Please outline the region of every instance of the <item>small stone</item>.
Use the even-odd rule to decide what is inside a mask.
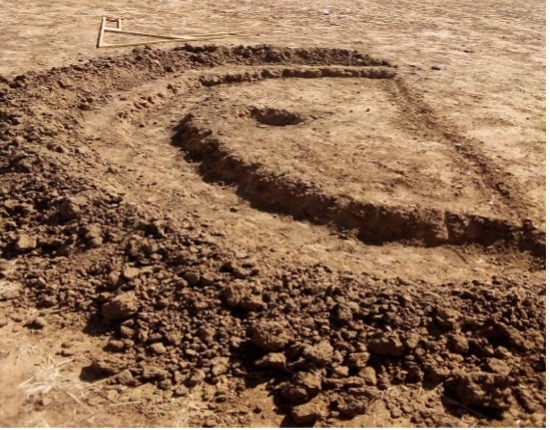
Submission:
[[[216,420],[212,419],[207,419],[204,424],[203,426],[206,428],[212,428],[217,426],[217,424]]]
[[[257,294],[251,294],[250,296],[244,297],[240,304],[240,308],[246,311],[252,311],[260,309],[263,305],[263,300],[261,295]]]
[[[416,363],[409,363],[408,365],[406,375],[407,373],[407,380],[411,382],[419,382],[423,380],[425,375],[424,372],[420,366]],[[463,357],[459,356],[457,357],[461,358]]]
[[[401,410],[397,408],[394,408],[390,410],[390,415],[392,419],[397,419],[401,417],[402,417],[403,414]]]
[[[199,369],[192,373],[186,381],[186,385],[189,387],[193,387],[203,382],[205,378],[205,372]]]
[[[126,349],[128,349],[134,347],[135,343],[133,340],[129,339],[125,339],[122,341],[124,345],[125,350]]]
[[[322,383],[321,378],[318,374],[311,372],[297,372],[292,380],[296,384],[306,387],[309,392],[313,395],[315,395],[320,391]]]
[[[212,366],[210,372],[211,376],[219,376],[223,374],[227,373],[229,366],[229,359],[226,357],[218,357],[212,360]]]
[[[358,375],[362,378],[363,378],[366,384],[369,385],[375,386],[377,383],[377,378],[375,369],[371,367],[366,367],[363,369],[361,369]]]
[[[376,388],[362,386],[360,387],[350,387],[346,390],[351,396],[362,397],[368,400],[377,398],[378,394],[378,389]]]
[[[263,357],[257,360],[255,364],[261,367],[272,368],[280,370],[286,369],[286,357],[284,353],[268,353]]]
[[[497,346],[499,347],[495,348],[495,356],[498,358],[505,359],[503,358],[508,358],[513,355],[503,346]]]
[[[352,377],[347,377],[343,380],[346,387],[363,387],[365,384],[365,382],[361,377],[357,376],[350,376]]]
[[[502,337],[508,345],[516,348],[521,351],[525,351],[532,347],[531,342],[517,329],[511,326],[508,326],[502,323],[498,323],[495,326],[496,335],[497,334]]]
[[[130,370],[126,369],[121,372],[117,375],[116,376],[117,381],[121,384],[124,385],[134,385],[136,381]]]
[[[411,417],[411,422],[415,424],[419,424],[423,423],[423,419],[418,412]]]
[[[171,381],[168,379],[163,379],[157,384],[160,390],[169,390],[172,386],[172,381]]]
[[[202,274],[200,278],[200,285],[205,286],[210,286],[214,284],[215,280],[215,279],[214,275],[210,274]]]
[[[174,391],[174,395],[178,397],[181,397],[186,396],[189,394],[189,390],[187,387],[183,386],[178,386]]]
[[[185,350],[185,354],[190,357],[194,357],[198,355],[198,352],[195,350],[191,348],[189,348]]]
[[[161,341],[150,345],[149,348],[154,354],[161,355],[165,353],[166,353],[166,348]]]
[[[12,269],[12,265],[8,260],[0,259],[0,273],[1,275],[5,275]]]
[[[447,329],[455,329],[459,327],[459,323],[461,316],[457,311],[451,308],[441,308],[436,310],[434,317],[435,322],[440,326]]]
[[[120,327],[120,337],[128,339],[133,338],[135,331],[133,328],[129,327],[123,325],[123,326]]]
[[[369,359],[370,359],[370,353],[366,352],[358,352],[354,353],[350,353],[347,358],[347,364],[351,367],[357,369],[361,369],[366,367]]]
[[[117,358],[111,357],[95,358],[91,365],[91,369],[102,375],[113,375],[123,370],[126,366],[125,362]]]
[[[533,415],[537,410],[539,406],[537,401],[532,394],[525,390],[518,390],[518,399],[520,403],[527,412]],[[534,428],[537,425],[533,425]]]
[[[199,274],[195,272],[189,271],[188,271],[183,274],[183,278],[192,286],[195,286],[199,284],[201,278]]]
[[[102,245],[103,241],[103,233],[100,225],[95,224],[91,224],[83,227],[81,231],[82,234],[91,248],[96,248]]]
[[[335,377],[347,377],[349,374],[349,367],[345,366],[338,366],[332,370]]]
[[[318,397],[307,403],[294,407],[291,412],[291,417],[297,424],[302,425],[311,425],[320,419],[328,415],[327,404],[322,398]]]
[[[110,340],[107,346],[107,349],[114,352],[122,352],[125,348],[125,346],[123,342],[119,340]]]
[[[59,79],[58,82],[59,86],[64,89],[70,88],[73,86],[71,82],[67,79]]]
[[[222,293],[224,299],[228,306],[238,307],[246,311],[252,311],[261,308],[263,304],[263,300],[261,295],[253,292],[249,286],[238,283],[234,283],[225,287]]]
[[[342,323],[349,322],[353,320],[353,312],[354,310],[349,304],[345,303],[340,303],[335,307],[334,312],[334,316],[335,320]]]
[[[166,334],[165,334],[164,338],[165,342],[171,345],[179,346],[181,343],[181,335],[176,332],[171,332]]]
[[[37,246],[37,242],[36,237],[29,235],[23,234],[18,237],[18,238],[15,244],[15,249],[18,251],[30,251],[36,248]]]
[[[74,200],[70,199],[65,199],[61,204],[58,209],[58,214],[61,220],[65,222],[73,220],[79,218],[82,211],[80,207]]]
[[[201,327],[198,332],[198,335],[201,340],[206,343],[209,343],[213,342],[216,334],[216,330],[214,328],[210,327]]]
[[[293,404],[301,404],[316,396],[321,391],[322,381],[320,376],[311,372],[299,372],[294,375],[291,381],[282,386],[281,396],[289,402]]]
[[[135,314],[139,308],[137,299],[133,292],[127,292],[119,295],[102,305],[102,314],[106,320],[119,320],[126,319]]]
[[[467,353],[469,350],[469,343],[467,338],[461,335],[457,334],[454,334],[450,339],[449,343],[449,347],[453,352],[461,354]]]
[[[444,67],[441,65],[434,65],[430,68],[433,70],[439,71],[443,69]]]
[[[165,380],[168,376],[168,372],[165,370],[159,367],[144,365],[142,369],[142,375],[143,379],[147,380],[151,380],[155,379],[160,380]]]
[[[122,275],[125,280],[129,281],[139,276],[141,272],[140,268],[133,267],[129,265],[125,265],[122,270]]]
[[[238,285],[228,285],[222,290],[222,295],[227,305],[232,307],[239,306],[245,295],[245,287]]]
[[[332,361],[334,353],[334,349],[331,344],[327,341],[323,341],[315,345],[309,345],[304,348],[303,357],[314,363],[323,366],[330,364]]]
[[[403,342],[405,346],[408,350],[414,350],[418,345],[420,341],[420,337],[417,333],[412,333],[405,337]]]
[[[450,373],[450,371],[445,367],[440,366],[436,365],[433,365],[428,367],[427,372],[428,377],[431,383],[438,384],[444,381],[449,377]]]

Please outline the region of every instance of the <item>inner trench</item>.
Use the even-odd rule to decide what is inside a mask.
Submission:
[[[239,144],[246,146],[246,151],[235,150],[240,145],[231,143],[231,133],[240,128],[244,129],[245,140],[251,138],[244,124],[236,120],[234,128],[218,127],[211,111],[202,111],[200,106],[197,112],[190,113],[179,123],[172,139],[173,144],[183,149],[191,160],[200,163],[200,172],[206,181],[236,185],[237,194],[246,199],[254,206],[262,210],[290,215],[296,219],[306,220],[315,224],[322,224],[353,232],[362,242],[378,245],[389,242],[402,242],[421,246],[460,245],[471,243],[487,246],[500,242],[541,255],[543,250],[536,232],[503,219],[460,210],[456,211],[426,207],[408,207],[404,205],[381,204],[328,193],[323,188],[295,177],[290,178],[277,172],[248,154],[248,149],[256,143],[240,140]],[[248,114],[262,124],[277,127],[285,127],[302,123],[307,115],[290,111],[279,106],[248,109]],[[221,114],[222,123],[229,123],[235,118]]]

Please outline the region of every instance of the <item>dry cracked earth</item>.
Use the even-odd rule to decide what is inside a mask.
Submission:
[[[0,422],[5,425],[137,426],[413,426],[418,427],[545,426],[545,258],[544,171],[544,108],[535,101],[536,84],[523,100],[493,106],[502,116],[463,108],[476,103],[476,85],[437,100],[429,76],[457,71],[403,62],[399,55],[373,55],[365,49],[254,43],[243,45],[185,45],[167,49],[139,48],[50,69],[11,73],[0,79],[0,307],[2,386]],[[530,123],[508,114],[515,109],[524,109]]]

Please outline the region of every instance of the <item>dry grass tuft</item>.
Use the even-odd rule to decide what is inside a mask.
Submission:
[[[78,357],[56,363],[50,355],[47,355],[40,366],[39,365],[32,376],[17,386],[24,394],[27,400],[31,400],[42,397],[54,390],[63,392],[76,402],[82,404],[81,399],[85,399],[86,390],[81,381],[73,377],[67,376],[61,371],[62,367],[78,359]]]

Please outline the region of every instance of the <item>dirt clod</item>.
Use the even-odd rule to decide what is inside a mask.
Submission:
[[[459,335],[455,335],[451,337],[450,342],[450,347],[453,352],[460,353],[467,353],[469,349],[469,345],[468,340],[466,337]]]
[[[82,211],[81,208],[77,202],[71,199],[65,199],[60,205],[58,209],[58,213],[61,220],[65,222],[71,221],[79,218]]]
[[[304,348],[303,355],[305,358],[318,365],[323,366],[328,365],[332,362],[334,353],[334,349],[331,344],[327,341],[323,341],[318,344],[314,345],[309,345]]]
[[[363,378],[366,384],[369,385],[375,386],[377,384],[377,380],[376,371],[374,368],[370,367],[366,367],[362,369],[361,369],[358,374],[361,378]]]
[[[135,294],[131,292],[123,293],[103,304],[101,309],[103,317],[107,320],[122,320],[130,317],[138,311],[139,305]]]
[[[251,328],[251,339],[257,346],[266,351],[275,352],[284,348],[292,339],[290,332],[280,323],[272,321],[261,321]]]
[[[307,403],[300,405],[292,407],[291,415],[296,424],[303,425],[309,425],[313,424],[320,419],[328,414],[327,409],[327,405],[323,398],[318,397]]]
[[[37,246],[37,241],[36,237],[29,235],[25,234],[21,234],[23,235],[20,235],[15,243],[15,249],[18,251],[27,252],[25,251],[30,251],[36,248]]]
[[[149,347],[152,352],[158,355],[160,355],[166,353],[166,348],[161,342],[158,342],[151,344],[150,347]]]
[[[445,385],[452,395],[457,398],[459,402],[469,407],[494,409],[501,412],[509,409],[511,405],[511,392],[509,380],[506,376],[480,372],[469,374],[454,374],[450,380]]]
[[[350,367],[358,369],[361,369],[366,367],[368,362],[370,358],[370,353],[366,352],[355,352],[357,353],[352,353],[348,355],[347,361]]]
[[[261,367],[272,368],[280,370],[284,370],[286,366],[286,356],[282,353],[268,353],[263,357],[257,360],[255,364]]]
[[[402,342],[399,336],[395,334],[389,335],[383,335],[378,338],[373,339],[368,343],[369,350],[373,353],[384,356],[401,357],[405,352],[405,347]]]

